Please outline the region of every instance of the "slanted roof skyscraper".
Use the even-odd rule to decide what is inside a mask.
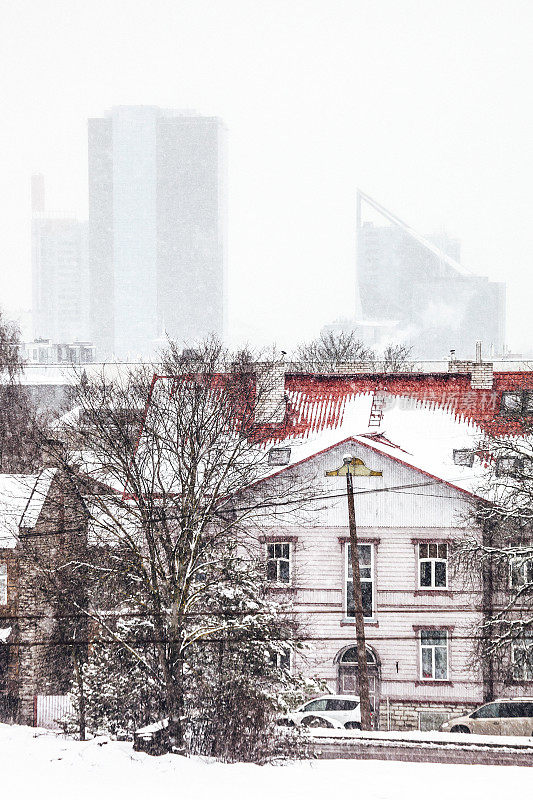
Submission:
[[[437,237],[424,237],[366,194],[357,192],[357,273],[358,299],[364,319],[378,319],[396,322],[396,337],[413,346],[418,358],[443,358],[452,347],[462,357],[472,357],[476,340],[484,341],[485,352],[501,355],[504,351],[505,333],[505,284],[490,281],[485,277],[474,275],[461,264],[459,243],[443,234]],[[367,209],[371,212],[373,220],[364,219]]]

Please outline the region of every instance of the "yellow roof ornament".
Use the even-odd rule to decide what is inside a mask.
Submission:
[[[342,466],[335,470],[325,472],[326,477],[345,476],[349,474],[356,476],[377,477],[382,477],[382,471],[376,471],[368,468],[361,459],[355,457],[351,458],[346,457]]]

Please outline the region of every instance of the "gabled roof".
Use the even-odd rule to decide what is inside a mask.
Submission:
[[[472,476],[464,473],[467,468],[459,467],[455,469],[454,474],[450,472],[446,478],[444,470],[428,471],[417,458],[393,444],[385,444],[375,440],[371,443],[366,435],[355,435],[341,439],[337,439],[324,447],[320,447],[316,441],[312,451],[303,457],[301,452],[297,452],[295,457],[291,457],[290,463],[283,467],[273,470],[256,481],[251,485],[253,486],[280,475],[336,448],[355,444],[386,457],[408,468],[413,470],[427,478],[429,483],[439,483],[457,491],[471,498],[482,497],[473,489],[477,479],[472,480]]]
[[[0,474],[0,548],[12,548],[16,546],[20,528],[33,529],[36,524],[49,491],[56,469],[48,468],[37,474]]]
[[[448,373],[444,372],[424,373],[326,374],[287,372],[278,387],[277,406],[285,396],[286,411],[282,421],[256,424],[254,435],[259,447],[291,447],[290,465],[348,437],[361,437],[361,442],[378,448],[385,454],[399,458],[409,465],[469,493],[475,493],[486,468],[476,457],[474,467],[454,465],[453,451],[457,449],[476,450],[485,432],[501,436],[522,434],[521,420],[501,414],[501,402],[504,391],[533,391],[533,373],[524,371],[494,373],[492,389],[473,388],[471,374]],[[156,399],[161,402],[172,388],[175,377],[154,375],[146,407],[146,414],[150,413],[150,406]],[[379,429],[369,426],[376,421],[371,414],[373,401],[379,394],[384,401],[383,413],[379,419]],[[141,442],[143,429],[141,425],[139,437]]]

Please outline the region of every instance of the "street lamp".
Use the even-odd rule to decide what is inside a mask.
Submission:
[[[353,476],[376,477],[382,477],[382,472],[369,469],[361,459],[346,455],[340,468],[324,473],[328,477],[335,477],[346,476],[349,527],[351,551],[352,581],[357,646],[358,678],[361,713],[361,725],[363,730],[371,730],[371,717],[366,649],[358,550],[353,487]]]

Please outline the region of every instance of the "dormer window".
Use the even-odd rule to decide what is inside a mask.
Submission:
[[[474,462],[474,450],[468,449],[453,449],[453,461],[455,465],[468,467],[472,467]]]
[[[496,477],[509,476],[515,476],[523,474],[527,470],[530,474],[531,467],[530,460],[528,459],[515,456],[501,456],[496,459]]]
[[[288,448],[273,448],[269,451],[268,456],[268,464],[271,466],[284,466],[290,463],[290,458],[291,448],[287,447]]]
[[[533,415],[533,392],[523,390],[503,391],[500,407],[500,414],[507,416],[526,416]]]

